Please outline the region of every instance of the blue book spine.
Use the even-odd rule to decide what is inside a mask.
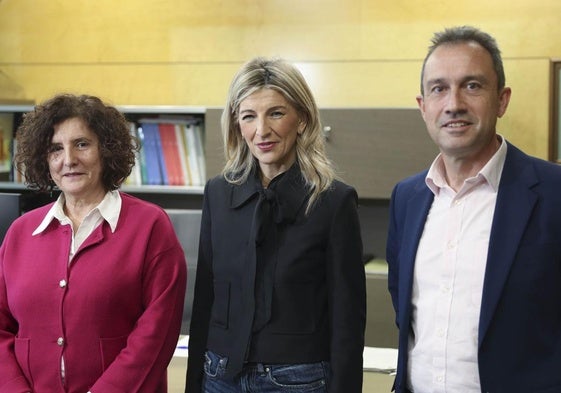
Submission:
[[[152,185],[162,185],[163,183],[161,175],[160,160],[158,156],[159,154],[156,139],[156,135],[159,133],[157,124],[149,123],[142,123],[141,125],[144,136],[144,142],[143,149],[146,162],[145,163],[146,168],[147,184]]]
[[[154,136],[159,166],[161,180],[160,184],[165,185],[170,185],[169,181],[165,161],[163,148],[160,136],[159,129],[159,124],[154,124],[155,127]]]

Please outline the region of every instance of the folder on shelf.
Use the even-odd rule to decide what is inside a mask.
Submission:
[[[191,175],[188,162],[185,137],[184,132],[185,124],[175,124],[175,130],[177,142],[177,146],[179,151],[179,155],[181,167],[181,173],[184,180],[184,185],[192,185]]]
[[[203,141],[204,135],[203,124],[198,121],[195,125],[195,139],[196,145],[195,145],[199,171],[200,177],[200,181],[199,185],[204,185],[206,178],[206,165],[205,160],[204,145]]]
[[[164,161],[164,167],[166,171],[169,185],[185,185],[184,179],[181,166],[181,160],[179,154],[179,149],[175,129],[175,125],[170,123],[159,123],[158,126]]]
[[[145,161],[147,184],[150,185],[160,185],[165,184],[162,174],[161,161],[161,144],[159,138],[158,124],[154,123],[141,123],[141,131],[144,137],[144,143],[143,145]]]
[[[159,161],[159,166],[161,178],[161,185],[170,185],[164,159],[164,155],[160,136],[159,131],[159,127],[160,126],[156,125],[153,138],[154,137],[156,148],[157,153],[157,157]]]
[[[197,147],[200,142],[200,138],[197,138],[196,134],[197,132],[195,124],[186,124],[185,129],[185,135],[187,143],[187,152],[188,160],[192,183],[191,184],[195,186],[199,186],[204,184],[204,168],[201,168],[200,165],[201,160],[198,156],[202,150]]]

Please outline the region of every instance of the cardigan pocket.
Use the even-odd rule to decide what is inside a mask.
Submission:
[[[228,329],[229,323],[230,295],[231,284],[227,281],[214,281],[214,301],[212,307],[211,319],[210,323],[215,326],[225,329]]]
[[[15,356],[19,365],[23,372],[25,377],[30,385],[33,386],[33,379],[31,374],[29,354],[30,350],[30,338],[17,338],[16,336],[14,344],[14,350]]]
[[[102,366],[102,370],[105,371],[111,364],[119,354],[126,345],[128,336],[124,335],[124,336],[115,337],[111,338],[100,338],[100,346]]]

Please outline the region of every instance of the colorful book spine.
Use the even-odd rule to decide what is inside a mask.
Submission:
[[[181,174],[185,185],[191,185],[191,177],[189,168],[188,163],[185,140],[183,129],[185,126],[185,124],[175,124],[175,130],[180,161],[181,167]]]
[[[203,185],[206,180],[206,168],[204,148],[204,144],[203,140],[204,136],[203,126],[199,121],[195,125],[195,144],[196,156],[198,163],[200,181],[198,185]]]
[[[159,123],[158,126],[164,161],[164,168],[166,169],[168,182],[169,185],[184,185],[184,179],[182,175],[181,162],[179,155],[179,150],[175,130],[175,125],[170,123]]]
[[[197,142],[195,134],[195,125],[191,123],[192,124],[186,124],[185,129],[185,135],[187,143],[187,153],[192,182],[191,185],[196,186],[202,185],[201,172],[199,166],[199,161],[197,157],[197,153],[196,146]]]

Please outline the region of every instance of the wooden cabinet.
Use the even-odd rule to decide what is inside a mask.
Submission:
[[[224,156],[224,147],[221,129],[221,116],[224,109],[215,107],[213,108],[207,108],[205,118],[206,125],[205,128],[205,154],[207,169],[207,178],[211,178],[221,173],[222,170],[225,163]]]
[[[386,199],[390,197],[392,189],[397,182],[428,167],[439,152],[427,132],[419,110],[412,108],[366,108],[362,109],[321,109],[322,123],[327,136],[328,155],[336,165],[338,173],[345,182],[352,185],[356,188],[360,198]]]

